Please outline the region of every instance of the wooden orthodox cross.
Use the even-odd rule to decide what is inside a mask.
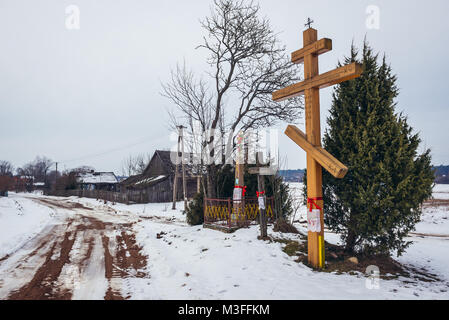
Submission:
[[[318,61],[318,55],[325,53],[332,50],[332,40],[325,38],[317,41],[317,29],[309,28],[303,32],[303,48],[292,53],[292,62],[297,64],[304,63],[304,81],[292,85],[272,93],[273,101],[280,101],[301,95],[305,96],[306,133],[301,132],[296,126],[289,125],[284,133],[307,152],[307,174],[308,218],[308,260],[311,265],[317,268],[323,268],[325,259],[324,254],[324,228],[322,186],[322,168],[324,168],[337,178],[343,178],[349,170],[343,164],[321,147],[320,110],[319,89],[327,87],[359,77],[362,72],[362,65],[355,63],[349,64],[323,74],[319,74]]]
[[[237,139],[236,159],[235,174],[235,185],[233,197],[233,215],[230,219],[236,219],[236,215],[243,214],[244,210],[244,201],[246,189],[244,181],[245,160],[245,156],[244,154],[245,150],[244,139],[244,133],[240,131],[237,135],[236,139]]]

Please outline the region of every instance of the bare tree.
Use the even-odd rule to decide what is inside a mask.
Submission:
[[[14,167],[9,161],[1,160],[0,161],[0,176],[12,176],[14,171]]]
[[[207,51],[210,70],[205,72],[205,77],[198,77],[186,69],[185,65],[177,67],[171,74],[171,80],[162,86],[162,95],[170,99],[176,107],[176,112],[171,115],[188,127],[198,136],[198,128],[194,128],[194,123],[198,123],[202,134],[201,146],[202,152],[206,151],[209,159],[215,159],[217,148],[222,148],[224,141],[216,141],[217,131],[230,130],[231,147],[235,147],[235,137],[238,131],[270,126],[279,121],[296,122],[303,108],[302,103],[298,98],[279,103],[272,102],[271,96],[272,92],[299,80],[297,67],[291,63],[285,51],[285,47],[281,46],[267,18],[260,17],[259,5],[251,1],[215,0],[211,14],[200,23],[207,33],[198,47]],[[207,167],[207,192],[210,197],[215,196],[216,174],[217,167],[209,163]]]
[[[126,176],[130,176],[140,174],[142,174],[145,170],[151,158],[149,154],[145,155],[146,154],[138,154],[140,155],[133,156],[131,155],[122,161],[122,174]]]
[[[54,163],[52,160],[44,156],[37,156],[33,161],[28,163],[24,166],[22,168],[18,168],[18,174],[21,175],[34,177],[35,181],[40,182],[47,182],[47,173],[50,168]]]

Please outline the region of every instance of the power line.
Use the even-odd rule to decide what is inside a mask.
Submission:
[[[164,136],[160,136],[156,138],[152,137],[147,137],[139,139],[138,142],[137,142],[130,144],[124,145],[98,153],[91,154],[84,156],[68,160],[62,161],[59,162],[62,163],[66,164],[72,162],[90,159],[98,157],[109,154],[115,152],[127,149],[141,144],[148,143],[148,139],[151,139],[151,141],[156,141],[167,137],[165,134]]]

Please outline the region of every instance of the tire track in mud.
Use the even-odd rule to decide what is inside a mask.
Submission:
[[[11,294],[8,299],[13,300],[26,300],[49,299],[67,300],[71,298],[71,292],[67,290],[60,290],[53,286],[58,279],[63,267],[68,261],[70,252],[76,237],[76,232],[71,232],[69,231],[65,233],[64,238],[61,243],[55,242],[47,254],[44,264],[39,268],[30,282],[23,287]],[[55,250],[59,243],[60,249],[60,254],[57,259],[53,259]]]
[[[105,260],[105,275],[108,281],[108,288],[105,294],[104,300],[123,300],[125,299],[117,289],[113,289],[113,282],[112,284],[114,278],[120,277],[120,275],[117,275],[116,270],[114,273],[113,261],[114,261],[113,257],[110,252],[109,247],[110,240],[108,236],[102,235],[102,241],[104,250]]]
[[[135,235],[126,231],[121,229],[115,238],[114,254],[111,254],[111,244],[114,245],[113,240],[104,234],[102,238],[105,256],[105,273],[109,284],[108,289],[105,295],[105,300],[121,300],[128,299],[131,297],[129,292],[122,292],[116,288],[118,286],[123,288],[123,283],[119,283],[124,280],[132,277],[137,278],[149,278],[149,275],[142,270],[147,266],[147,257],[142,254],[142,248],[138,246],[135,239]],[[126,294],[125,297],[121,294]]]
[[[90,288],[103,279],[108,283],[104,295],[104,299],[109,300],[127,299],[131,297],[131,289],[126,289],[129,278],[150,278],[144,269],[147,265],[147,257],[142,254],[142,248],[138,246],[132,228],[135,222],[118,222],[105,221],[92,217],[92,208],[84,215],[79,212],[86,207],[77,203],[73,205],[64,201],[57,201],[52,199],[47,201],[39,201],[48,206],[74,210],[76,214],[64,222],[49,229],[47,234],[41,237],[34,247],[29,248],[30,252],[21,257],[9,271],[12,276],[19,276],[26,271],[17,273],[13,270],[29,270],[36,269],[31,279],[9,293],[8,299],[15,300],[64,300],[73,298],[74,291],[77,298],[93,295],[89,292]],[[6,260],[12,257],[17,258],[19,251],[1,259]],[[96,290],[96,297],[102,291]],[[45,261],[39,266],[37,261],[41,261]],[[40,258],[36,260],[35,256]],[[0,282],[0,286],[4,283]]]

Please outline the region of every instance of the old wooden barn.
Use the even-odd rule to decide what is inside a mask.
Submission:
[[[173,189],[175,174],[175,165],[171,160],[171,151],[156,150],[151,159],[147,167],[142,174],[132,176],[120,183],[120,189],[122,193],[128,193],[130,198],[140,200],[137,202],[169,202],[173,200]],[[197,191],[199,181],[192,171],[189,166],[186,166],[187,194],[187,198],[192,198]],[[179,166],[178,177],[177,200],[183,200],[183,195],[181,166]]]

